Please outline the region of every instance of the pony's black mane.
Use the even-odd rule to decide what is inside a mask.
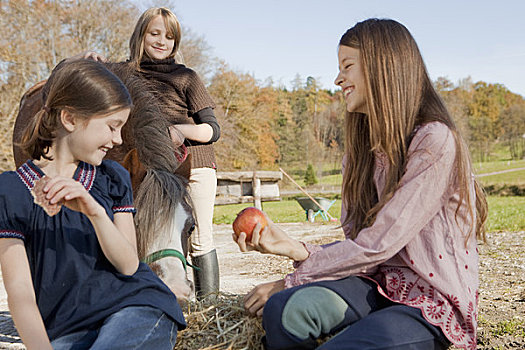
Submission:
[[[191,213],[191,203],[187,190],[188,180],[175,172],[181,164],[175,155],[180,149],[175,149],[168,132],[169,124],[159,107],[150,84],[147,80],[140,77],[139,73],[126,63],[106,63],[107,67],[122,80],[131,95],[133,104],[129,119],[123,130],[123,144],[107,157],[121,161],[131,149],[136,148],[140,161],[146,169],[146,174],[135,194],[135,204],[137,208],[136,219],[139,255],[142,259],[148,251],[148,247],[155,235],[166,231],[170,222],[174,217],[174,211],[177,204],[181,203],[185,209]]]

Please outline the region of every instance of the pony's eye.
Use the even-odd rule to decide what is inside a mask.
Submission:
[[[189,236],[190,235],[194,232],[195,228],[195,224],[193,224],[188,231]]]

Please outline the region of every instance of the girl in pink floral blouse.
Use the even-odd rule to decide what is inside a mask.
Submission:
[[[466,349],[476,349],[478,278],[477,239],[484,239],[482,227],[488,213],[485,197],[472,175],[468,152],[449,113],[433,87],[414,39],[405,27],[396,21],[385,19],[369,19],[357,24],[342,36],[338,49],[339,73],[334,83],[341,87],[347,108],[345,156],[343,160],[342,223],[346,240],[322,246],[306,244],[293,239],[271,222],[268,228],[255,227],[251,242],[246,242],[245,232],[233,237],[242,251],[254,250],[286,256],[294,260],[295,271],[281,280],[256,286],[245,298],[245,307],[251,314],[262,315],[266,334],[264,342],[267,349],[305,349],[317,347],[319,337],[335,335],[318,348],[328,349],[445,349],[451,344]]]

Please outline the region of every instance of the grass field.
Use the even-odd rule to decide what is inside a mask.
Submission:
[[[525,160],[510,160],[508,161],[498,161],[478,163],[474,163],[473,167],[476,174],[483,174],[495,172],[505,170],[516,168],[525,168]]]
[[[484,186],[505,184],[505,185],[509,186],[513,185],[518,186],[525,186],[525,170],[519,170],[521,171],[516,171],[498,174],[488,176],[480,177],[479,182]]]
[[[486,228],[487,232],[506,231],[521,231],[525,230],[525,197],[510,197],[488,196],[489,211],[489,215]]]
[[[525,218],[523,214],[525,207],[525,196],[488,196],[489,216],[486,227],[487,232],[508,231],[520,231],[525,230]],[[306,220],[306,213],[295,199],[285,199],[279,202],[263,202],[263,209],[274,222],[302,222]],[[478,178],[482,185],[510,185],[525,186],[525,169],[511,172]],[[473,164],[477,174],[484,174],[525,167],[525,160],[517,161],[498,161]],[[215,206],[214,223],[219,224],[231,224],[235,218],[237,213],[244,208],[252,205],[251,203],[230,205]],[[342,176],[338,175],[331,175],[320,178],[317,186],[307,189],[311,194],[315,193],[315,189],[324,185],[340,187]],[[339,198],[334,205],[330,208],[329,213],[335,218],[340,219],[341,201]],[[291,182],[283,180],[282,185],[287,188],[294,186]],[[294,179],[303,187],[304,181],[299,178]],[[316,222],[323,222],[319,214],[316,218]]]
[[[473,165],[475,174],[479,175],[492,173],[519,168],[525,168],[525,159],[523,160],[495,161],[490,162],[476,163]],[[479,180],[484,186],[501,184],[525,186],[525,170],[480,177]],[[342,176],[340,173],[335,175],[330,175],[318,178],[319,183],[316,185],[319,187],[324,185],[329,186],[340,186],[342,180]],[[293,188],[294,185],[286,179],[284,179],[283,184],[285,188]],[[294,180],[300,185],[304,187],[304,180],[300,177],[295,177]]]
[[[508,197],[488,196],[489,210],[489,216],[486,227],[487,232],[504,231],[520,231],[525,230],[525,215],[523,215],[525,207],[525,197]],[[279,202],[263,202],[263,209],[274,222],[302,222],[306,221],[306,214],[297,201],[293,200],[284,200]],[[219,224],[229,224],[233,223],[237,213],[246,207],[252,206],[251,202],[245,204],[241,204],[218,206],[215,207],[214,218],[214,223]],[[337,200],[335,204],[330,208],[329,213],[335,218],[340,219],[341,200]],[[324,222],[319,214],[316,218],[316,222]]]

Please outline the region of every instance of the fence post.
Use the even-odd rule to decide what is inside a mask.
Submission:
[[[253,192],[254,204],[255,208],[262,210],[261,195],[261,182],[260,178],[257,177],[257,174],[255,170],[253,173],[252,188]]]

